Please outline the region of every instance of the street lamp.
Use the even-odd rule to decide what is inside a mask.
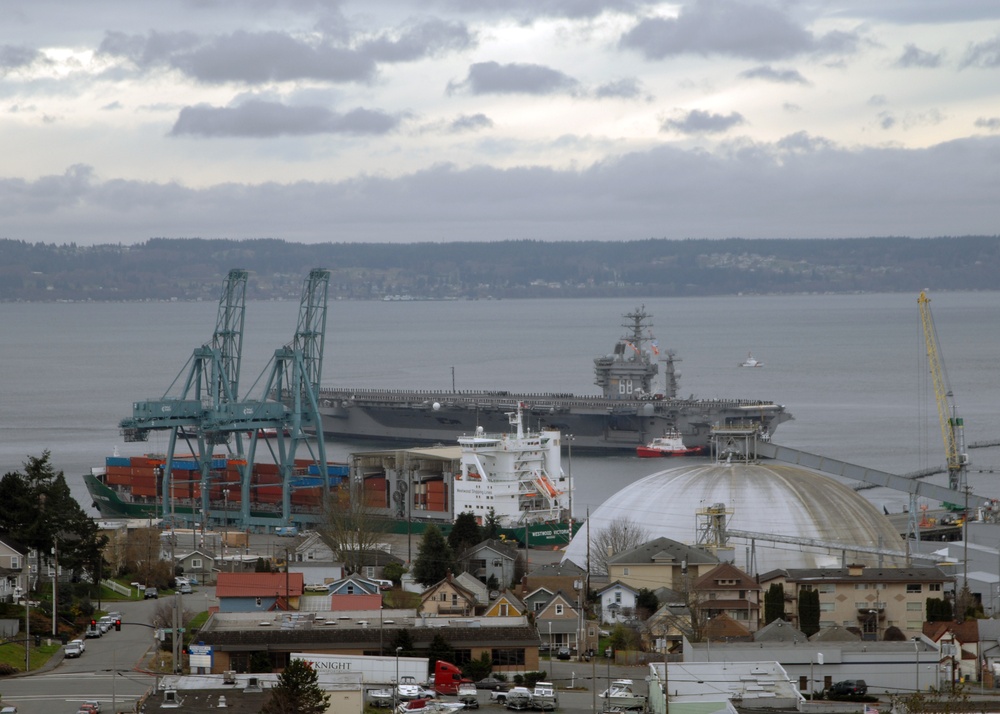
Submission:
[[[396,658],[396,669],[395,686],[393,690],[393,710],[395,711],[398,704],[399,670],[399,656],[402,649],[401,645],[395,648]]]

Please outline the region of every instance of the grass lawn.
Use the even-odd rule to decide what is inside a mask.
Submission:
[[[25,651],[22,643],[12,643],[0,647],[0,664],[5,664],[14,668],[18,671],[25,671]],[[50,657],[61,649],[61,643],[54,639],[52,645],[44,645],[46,640],[43,636],[41,647],[31,646],[30,667],[32,671],[40,667],[48,661]]]

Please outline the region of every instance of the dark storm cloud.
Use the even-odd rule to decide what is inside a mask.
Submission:
[[[397,127],[400,120],[383,112],[358,108],[342,114],[317,106],[293,107],[270,101],[250,100],[233,107],[214,107],[202,105],[183,108],[169,135],[173,136],[190,135],[208,137],[250,137],[261,138],[288,135],[300,136],[318,134],[385,134]]]
[[[617,98],[624,99],[634,99],[643,95],[641,84],[636,78],[623,78],[598,86],[594,91],[594,96],[599,99]]]
[[[473,115],[464,115],[457,118],[450,124],[448,129],[450,133],[459,133],[491,128],[494,126],[494,122],[484,114],[478,113]]]
[[[494,61],[475,63],[470,66],[466,79],[460,82],[449,82],[447,89],[449,94],[459,91],[467,91],[474,95],[491,94],[524,94],[543,95],[558,94],[577,91],[578,83],[575,79],[559,71],[541,65],[514,63],[502,65]]]
[[[761,79],[777,83],[788,84],[808,84],[807,80],[796,70],[787,69],[785,70],[778,70],[768,65],[764,65],[747,70],[741,73],[740,77],[751,79]]]
[[[851,51],[856,40],[852,34],[837,32],[818,38],[793,21],[788,15],[767,6],[728,0],[702,0],[682,8],[678,18],[645,18],[620,37],[619,44],[621,48],[634,50],[653,60],[689,53],[705,55],[718,54],[760,60],[780,59],[811,52],[838,52]]]
[[[970,45],[961,63],[962,67],[994,68],[1000,66],[1000,35],[992,39],[979,43]]]
[[[464,24],[432,19],[405,25],[401,30],[384,33],[353,46],[340,39],[304,39],[279,31],[255,32],[238,31],[230,34],[202,37],[187,32],[169,33],[151,32],[146,36],[112,32],[107,33],[99,48],[99,54],[127,59],[144,71],[158,66],[174,68],[201,82],[212,84],[231,82],[251,84],[308,79],[336,82],[366,82],[374,79],[378,63],[413,61],[447,52],[465,49],[475,44],[475,37]]]
[[[897,60],[896,65],[903,68],[914,67],[936,68],[940,66],[942,62],[942,54],[924,51],[912,44],[907,44],[901,57]]]
[[[700,110],[692,110],[679,119],[667,119],[661,125],[661,131],[675,131],[685,134],[708,134],[723,133],[732,128],[746,123],[744,117],[735,111],[727,115],[716,114]]]
[[[785,238],[905,235],[916,237],[965,234],[995,234],[996,197],[1000,192],[1000,136],[970,138],[916,150],[888,147],[849,150],[796,134],[784,144],[750,144],[722,154],[665,146],[604,160],[582,170],[530,166],[507,169],[479,166],[466,169],[443,165],[394,178],[369,174],[337,182],[229,183],[196,190],[171,183],[98,179],[88,167],[74,167],[64,174],[33,179],[0,179],[0,204],[5,205],[5,233],[9,238],[81,243],[136,242],[151,236],[251,237],[272,236],[295,241],[320,242],[342,230],[358,241],[402,242],[483,239],[589,240],[739,236]]]
[[[25,68],[39,62],[47,63],[48,61],[42,53],[35,49],[22,46],[6,45],[0,45],[0,74],[9,70]]]

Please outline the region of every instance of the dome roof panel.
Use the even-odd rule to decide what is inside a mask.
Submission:
[[[623,515],[645,530],[650,538],[663,536],[691,545],[697,541],[697,511],[721,503],[731,515],[726,526],[734,530],[820,540],[850,546],[877,547],[899,551],[904,549],[902,540],[887,518],[856,492],[833,478],[796,466],[769,462],[762,464],[717,464],[683,465],[652,474],[622,489],[594,511],[590,517],[591,538]],[[840,564],[842,553],[840,548],[821,548],[755,540],[757,573],[776,568],[828,567]],[[586,560],[586,528],[580,530],[566,550],[564,557],[582,566]],[[728,544],[735,549],[737,566],[745,568],[747,539],[732,538]],[[846,558],[852,562],[876,563],[877,556],[848,551]]]

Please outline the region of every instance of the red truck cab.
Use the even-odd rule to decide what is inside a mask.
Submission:
[[[435,665],[433,689],[439,694],[454,695],[458,694],[458,688],[459,684],[473,681],[463,677],[461,670],[455,665],[444,661],[438,660]]]

